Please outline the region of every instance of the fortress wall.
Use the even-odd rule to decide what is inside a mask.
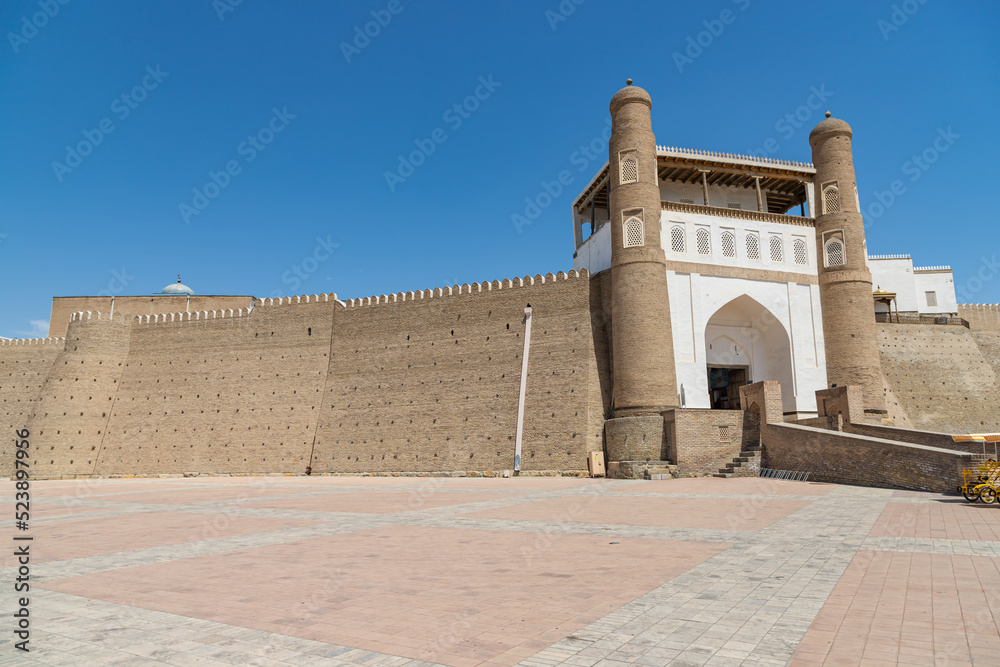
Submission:
[[[54,358],[51,370],[41,387],[28,424],[32,439],[32,477],[56,477],[66,475],[88,475],[93,473],[107,431],[109,416],[114,406],[129,345],[131,328],[123,318],[117,317],[111,322],[106,314],[86,313],[84,318],[70,323],[64,349]]]
[[[901,324],[878,324],[881,364],[886,381],[909,418],[913,428],[948,433],[975,433],[1000,431],[1000,383],[995,366],[988,361],[977,342],[977,335],[960,326]]]
[[[995,372],[1000,376],[1000,330],[996,331],[973,331],[972,335],[985,359],[993,366]]]
[[[974,331],[1000,331],[1000,304],[958,304],[958,316],[963,319],[969,322],[970,329]]]
[[[28,419],[35,406],[41,389],[53,368],[55,360],[63,350],[65,339],[23,339],[0,341],[0,427],[2,434],[0,441],[0,476],[10,476],[14,466],[14,432],[28,427]]]
[[[315,472],[494,471],[513,469],[519,388],[524,337],[524,307],[531,303],[533,316],[526,396],[522,461],[523,471],[586,471],[587,451],[602,449],[603,412],[598,362],[593,343],[590,280],[585,276],[549,276],[380,297],[376,302],[353,300],[333,314],[334,330],[330,372],[312,466]]]
[[[259,304],[252,312],[227,311],[197,313],[197,319],[153,322],[133,323],[129,352],[96,473],[106,475],[143,474],[304,472],[313,438],[329,362],[332,314],[336,300],[319,298],[308,303]]]
[[[114,296],[114,314],[131,315],[145,315],[179,313],[188,310],[192,312],[228,309],[249,308],[253,302],[253,296],[232,296],[194,295],[189,298],[187,295],[148,295],[144,296]],[[83,296],[79,297],[57,297],[53,298],[49,327],[49,337],[65,336],[71,318],[75,313],[88,311],[106,313],[112,313],[112,296]]]

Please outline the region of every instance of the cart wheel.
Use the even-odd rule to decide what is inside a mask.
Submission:
[[[968,502],[974,502],[980,498],[980,492],[982,491],[971,487],[966,487],[966,490],[962,491],[963,495]]]
[[[980,492],[980,500],[987,504],[991,504],[996,500],[997,496],[996,490],[988,486],[983,486]]]

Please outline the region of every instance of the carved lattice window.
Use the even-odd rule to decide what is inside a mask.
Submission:
[[[644,228],[643,221],[637,217],[634,216],[627,219],[624,224],[623,235],[624,247],[637,247],[644,246]]]
[[[760,260],[760,244],[758,236],[754,234],[748,234],[746,237],[746,254],[748,259],[755,260]]]
[[[836,213],[841,211],[841,203],[840,194],[836,182],[823,185],[823,200],[824,214]]]
[[[708,230],[704,228],[699,228],[696,233],[697,251],[699,255],[709,255],[711,251],[710,234]]]
[[[729,231],[723,231],[721,235],[721,242],[723,255],[728,258],[735,258],[736,254],[735,247],[735,236],[733,232]]]
[[[783,262],[783,246],[782,237],[774,235],[769,237],[769,248],[771,261],[778,263]]]
[[[808,261],[807,246],[805,240],[801,239],[796,239],[793,243],[793,247],[794,259],[796,264],[805,265]]]
[[[846,259],[844,245],[839,239],[832,239],[826,245],[826,267],[842,266],[846,264]]]
[[[686,249],[684,228],[680,226],[673,226],[671,229],[671,248],[673,252],[680,253],[684,253]]]
[[[620,182],[623,184],[637,183],[639,179],[639,172],[637,156],[635,151],[621,153],[620,164]]]

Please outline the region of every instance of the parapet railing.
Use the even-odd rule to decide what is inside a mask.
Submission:
[[[667,201],[661,201],[661,210],[730,218],[762,222],[767,222],[811,227],[815,227],[815,221],[811,218],[757,211],[746,209],[737,209]]]
[[[898,315],[894,313],[877,312],[875,314],[876,322],[880,323],[899,324],[913,324],[948,325],[963,326],[968,329],[970,325],[968,321],[962,318],[945,316],[925,315],[914,316],[910,315]]]
[[[657,145],[657,154],[670,154],[703,158],[711,158],[745,162],[756,162],[761,164],[809,170],[815,170],[814,164],[809,163],[749,155],[675,147]]]

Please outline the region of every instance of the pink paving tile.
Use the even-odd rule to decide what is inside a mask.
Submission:
[[[77,481],[69,482],[63,481],[55,482],[59,485],[42,486],[43,482],[32,482],[31,488],[33,496],[48,498],[56,498],[71,497],[83,499],[105,494],[115,494],[140,491],[163,490],[189,487],[193,485],[178,482],[174,480],[170,483],[160,483],[156,481],[140,480],[132,480],[122,483],[109,483],[105,480],[86,480],[81,482]]]
[[[106,512],[111,510],[103,508],[95,508],[84,506],[78,506],[58,504],[39,504],[33,501],[30,506],[31,507],[30,516],[33,519],[75,515],[84,513],[88,514]]]
[[[47,589],[326,642],[448,664],[513,664],[592,622],[730,546],[726,544],[620,538],[613,545],[604,537],[397,526],[70,578],[41,584]]]
[[[508,496],[496,493],[480,493],[448,492],[432,487],[392,491],[363,490],[346,493],[333,493],[295,498],[263,500],[245,503],[245,507],[328,512],[343,512],[389,514],[430,509],[440,507],[500,499]]]
[[[470,513],[462,516],[483,518],[553,522],[573,522],[685,528],[759,530],[784,517],[808,505],[810,501],[760,499],[720,500],[685,498],[633,497],[609,495],[599,496],[571,496]]]
[[[996,504],[987,505],[980,502],[970,503],[963,499],[951,498],[945,499],[938,495],[944,502],[914,503],[888,503],[869,534],[875,537],[886,537],[929,538],[1000,541],[1000,508]]]
[[[995,619],[1000,618],[1000,596],[995,592],[995,582],[1000,580],[1000,559],[974,556],[860,551],[854,558],[809,629],[793,657],[793,663],[814,660],[816,656],[825,656],[825,665],[861,664],[943,664],[994,664],[996,653],[986,648],[1000,646],[1000,630]],[[981,645],[987,651],[988,659],[978,652]]]
[[[674,493],[739,494],[764,495],[823,495],[838,487],[833,484],[810,482],[797,482],[754,477],[744,478],[726,478],[702,477],[700,478],[684,478],[668,480],[647,481],[616,490],[620,492],[626,493],[639,492]]]
[[[600,479],[580,478],[524,477],[506,478],[470,478],[444,479],[440,481],[442,488],[489,489],[518,491],[531,490],[553,490],[604,484],[605,480]]]
[[[261,498],[306,492],[307,489],[273,485],[275,486],[246,486],[205,488],[201,487],[187,487],[159,492],[133,493],[113,496],[103,499],[124,503],[133,502],[163,504],[173,504],[215,502],[228,502],[241,504]]]
[[[310,525],[315,522],[252,517],[164,512],[152,514],[141,513],[56,522],[39,522],[31,524],[33,562],[64,560],[169,545]],[[5,566],[10,566],[8,558]]]

